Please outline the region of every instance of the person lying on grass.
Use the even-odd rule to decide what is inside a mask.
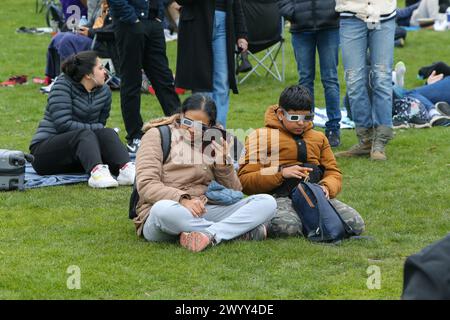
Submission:
[[[446,76],[442,73],[438,73],[433,69],[427,79],[426,85],[409,90],[404,88],[404,77],[406,70],[406,65],[401,61],[396,64],[395,69],[396,80],[393,89],[393,114],[394,112],[393,122],[394,128],[425,128],[435,126],[450,126],[450,76]],[[442,71],[446,70],[441,65]]]
[[[271,195],[261,194],[241,199],[230,205],[212,204],[205,194],[210,184],[213,180],[227,188],[240,191],[242,187],[232,164],[229,153],[231,144],[222,138],[216,140],[204,148],[203,132],[215,126],[216,106],[213,100],[206,95],[194,94],[184,101],[181,112],[170,117],[149,122],[143,128],[144,133],[136,160],[136,185],[139,197],[136,209],[138,215],[134,220],[138,235],[143,237],[148,241],[179,241],[181,245],[191,251],[199,252],[211,245],[217,244],[224,240],[229,240],[238,238],[246,240],[264,240],[267,235],[265,223],[274,216],[276,209],[276,202]],[[162,136],[157,126],[169,125],[171,146],[169,155],[164,162],[161,142]]]
[[[302,236],[302,223],[294,209],[288,196],[301,180],[308,177],[310,182],[320,184],[324,192],[343,219],[358,235],[362,233],[365,227],[363,219],[356,210],[341,202],[335,198],[342,188],[342,176],[326,136],[322,133],[313,129],[313,123],[312,100],[308,90],[299,84],[284,89],[279,99],[279,104],[269,107],[265,114],[265,127],[256,130],[247,137],[245,145],[246,152],[244,158],[240,162],[240,167],[238,173],[245,194],[267,193],[272,194],[276,199],[278,207],[276,216],[270,221],[268,237]]]
[[[58,77],[50,92],[45,113],[30,144],[30,150],[34,158],[33,167],[39,175],[48,175],[85,172],[89,174],[88,186],[95,188],[104,188],[115,187],[119,185],[133,185],[135,176],[135,167],[126,149],[113,129],[105,127],[110,112],[112,99],[110,90],[105,83],[105,70],[95,51],[83,51],[68,58],[63,62],[62,67],[63,74]],[[112,177],[111,173],[117,176],[117,180]]]

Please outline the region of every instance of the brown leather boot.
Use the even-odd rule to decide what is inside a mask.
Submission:
[[[387,159],[387,157],[385,153],[385,147],[389,140],[390,141],[393,137],[393,128],[384,126],[380,126],[375,129],[374,139],[370,155],[371,160],[382,161],[388,160]]]
[[[350,157],[369,156],[371,151],[373,138],[373,128],[356,128],[356,134],[358,138],[359,143],[351,147],[349,150],[345,151],[338,152],[334,155],[337,157]]]

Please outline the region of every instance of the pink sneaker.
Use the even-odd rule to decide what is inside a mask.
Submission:
[[[194,252],[198,252],[202,251],[206,248],[212,244],[212,240],[207,234],[200,232],[182,232],[180,235],[180,244],[187,249]]]

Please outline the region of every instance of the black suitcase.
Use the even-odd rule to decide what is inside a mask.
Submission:
[[[17,190],[24,191],[25,166],[27,161],[32,162],[33,157],[20,151],[14,151],[10,150],[0,149],[0,191],[5,190]]]

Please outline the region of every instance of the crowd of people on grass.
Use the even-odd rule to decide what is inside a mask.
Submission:
[[[273,105],[268,107],[264,116],[265,125],[247,136],[237,171],[230,151],[236,142],[226,134],[230,89],[237,94],[235,51],[248,51],[247,28],[241,0],[192,1],[134,0],[78,0],[62,2],[64,8],[74,4],[84,7],[89,24],[58,33],[50,43],[47,66],[55,79],[49,94],[45,113],[31,142],[30,149],[35,158],[33,168],[41,175],[82,172],[90,174],[88,185],[94,188],[108,188],[134,184],[139,197],[134,218],[137,234],[149,241],[179,241],[182,246],[196,252],[231,239],[261,240],[271,237],[304,235],[303,223],[293,206],[290,195],[301,181],[307,180],[318,185],[343,221],[359,236],[365,229],[364,220],[355,209],[336,199],[342,188],[342,174],[335,157],[367,157],[376,161],[387,160],[386,146],[393,137],[394,128],[450,125],[450,67],[442,62],[423,67],[420,74],[428,83],[415,89],[406,89],[404,79],[406,67],[401,61],[393,68],[395,36],[398,25],[413,25],[425,7],[434,11],[428,13],[431,18],[446,8],[443,1],[424,0],[405,9],[397,9],[396,1],[376,0],[365,2],[350,0],[278,0],[280,13],[289,23],[299,80],[298,84],[287,86]],[[342,53],[346,88],[345,103],[356,126],[357,144],[334,155],[332,148],[340,145],[341,95],[337,69],[340,49]],[[120,105],[126,132],[126,145],[121,142],[116,131],[106,127],[112,104],[112,95],[107,83],[112,77],[99,58],[112,57],[120,80]],[[144,124],[140,114],[142,74],[148,78],[165,115]],[[324,134],[314,128],[316,51],[318,56],[328,118]],[[178,34],[177,66],[175,77],[169,67],[164,29],[165,11],[171,18],[169,23]],[[205,131],[216,128],[221,136],[204,143]],[[181,102],[175,87],[181,87],[192,91],[192,95]],[[220,184],[222,192],[209,197],[212,183]],[[169,129],[169,138],[162,135],[161,126]],[[170,151],[165,155],[163,145],[169,146]],[[136,154],[136,162],[131,161],[130,154]],[[103,36],[107,41],[97,41]]]

